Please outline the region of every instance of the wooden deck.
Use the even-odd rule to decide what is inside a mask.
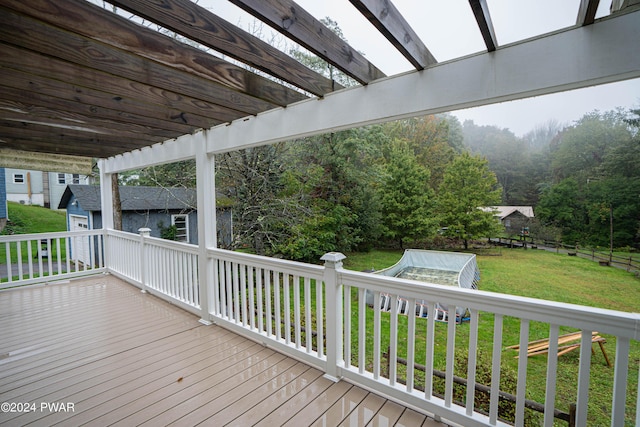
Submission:
[[[195,316],[108,275],[101,275],[68,283],[26,288],[0,292],[0,402],[5,402],[0,413],[0,426],[99,425],[115,425],[246,426],[250,425],[395,426],[443,426],[432,419],[343,381],[334,383],[322,377],[321,372],[219,327],[201,325]]]

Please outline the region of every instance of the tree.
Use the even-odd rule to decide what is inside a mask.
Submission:
[[[527,204],[522,196],[522,192],[526,187],[529,180],[525,173],[529,157],[526,143],[522,139],[518,138],[508,129],[501,129],[495,126],[477,126],[472,121],[466,120],[463,127],[466,145],[470,147],[472,152],[484,156],[487,160],[489,166],[494,173],[503,191],[502,198],[504,204],[510,205]]]
[[[468,240],[479,237],[487,237],[495,235],[501,231],[502,227],[495,217],[493,211],[481,209],[484,208],[499,205],[501,190],[498,185],[495,174],[489,169],[487,160],[464,152],[455,159],[446,170],[440,188],[438,198],[438,210],[441,220],[441,225],[445,230],[444,235],[463,239],[465,249],[468,249]]]
[[[543,225],[557,227],[562,230],[562,237],[565,242],[574,244],[582,240],[585,234],[585,225],[587,222],[587,215],[585,211],[584,202],[581,189],[576,180],[572,178],[568,178],[549,188],[543,193],[539,202],[536,208],[536,216]]]
[[[401,248],[405,242],[431,236],[435,234],[437,223],[434,212],[434,192],[429,186],[430,171],[420,165],[407,145],[401,142],[397,142],[387,166],[387,176],[381,189],[382,211],[385,237],[398,242]]]
[[[329,251],[342,251],[365,250],[376,244],[381,234],[380,221],[380,204],[376,184],[381,176],[380,169],[381,154],[379,148],[379,138],[383,137],[376,126],[366,128],[356,129],[311,137],[292,144],[292,149],[286,163],[291,172],[289,176],[297,185],[306,189],[306,211],[300,222],[289,228],[290,236],[277,249],[289,259],[316,261],[323,254]]]
[[[456,117],[447,115],[439,116],[430,115],[391,122],[383,125],[384,131],[388,139],[388,146],[384,148],[385,156],[388,162],[392,150],[399,140],[403,140],[412,151],[418,163],[430,171],[430,187],[436,191],[442,181],[444,170],[457,154],[463,151],[462,139],[463,141],[462,129]]]
[[[217,185],[233,201],[234,235],[233,248],[249,247],[259,254],[271,253],[273,249],[289,236],[289,226],[298,222],[301,215],[305,215],[305,208],[299,193],[287,187],[285,157],[287,150],[291,147],[286,142],[271,145],[240,150],[223,154],[217,157]]]
[[[558,182],[571,176],[581,182],[585,182],[589,179],[603,176],[602,165],[612,150],[630,141],[632,136],[627,123],[625,122],[626,114],[619,110],[602,113],[596,111],[586,114],[571,127],[564,130],[551,152],[552,160],[551,166],[555,177]]]

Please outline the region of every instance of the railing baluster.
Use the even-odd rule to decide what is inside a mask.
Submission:
[[[30,239],[28,240],[27,241],[27,251],[28,261],[29,279],[33,279],[34,278],[33,271],[33,259],[32,244],[32,240]]]
[[[500,370],[501,362],[502,340],[503,318],[503,314],[495,314],[494,319],[494,332],[493,339],[492,364],[491,387],[490,407],[489,416],[491,425],[496,425],[498,416],[499,393],[500,389]]]
[[[301,311],[300,300],[300,275],[294,275],[292,284],[294,292],[294,318],[295,340],[295,344],[297,349],[301,348],[301,316],[300,309]]]
[[[625,410],[627,393],[628,371],[629,362],[630,340],[626,338],[619,337],[616,341],[616,352],[614,374],[613,399],[612,404],[612,427],[621,427],[625,425]]]
[[[469,323],[469,339],[468,360],[467,379],[466,402],[466,415],[471,416],[474,410],[475,392],[475,387],[476,383],[475,379],[476,375],[477,350],[478,338],[478,331],[479,315],[478,310],[473,309],[469,309],[470,316]]]
[[[284,299],[284,321],[285,341],[288,345],[291,341],[291,312],[290,289],[290,275],[287,273],[282,273],[283,282],[282,280]]]
[[[225,268],[226,274],[225,278],[226,288],[226,294],[225,296],[226,300],[227,316],[230,321],[233,321],[233,315],[232,317],[233,307],[233,303],[232,266],[233,263],[230,261],[225,261]]]
[[[241,313],[240,300],[241,298],[239,286],[239,274],[240,266],[238,262],[232,262],[232,279],[233,291],[232,295],[234,311],[233,316],[235,323],[239,324],[241,321]]]
[[[456,317],[456,311],[457,307],[453,306],[449,306],[449,309],[447,317],[447,339],[446,362],[445,393],[445,406],[450,408],[453,398],[453,381],[455,357],[455,339]]]
[[[343,303],[344,313],[343,311],[344,330],[343,357],[345,366],[347,369],[351,367],[351,286],[345,285],[343,288]]]
[[[558,355],[558,348],[559,326],[557,325],[551,324],[549,334],[549,348],[547,366],[545,400],[544,427],[552,427],[554,423],[555,397],[556,397],[556,382]]]
[[[62,274],[63,269],[62,269],[61,248],[61,238],[57,238],[55,239],[56,243],[56,256],[57,254],[56,261],[58,274]],[[31,249],[29,245],[29,257],[31,260]],[[30,273],[32,269],[31,266],[31,261],[29,263],[30,271]]]
[[[304,277],[304,303],[305,309],[306,349],[307,353],[311,353],[313,349],[313,335],[312,312],[311,289],[311,285],[310,287],[311,279],[308,277]]]
[[[252,330],[256,328],[255,315],[255,292],[254,269],[251,265],[247,265],[248,283],[247,282],[249,304],[248,309],[249,321],[249,325]]]
[[[414,298],[407,298],[407,318],[408,322],[407,333],[407,360],[406,389],[408,393],[412,393],[414,386],[414,375],[415,353],[415,338],[416,322],[415,309],[416,311],[415,302],[416,302]]]
[[[242,324],[245,328],[248,324],[247,319],[247,294],[246,271],[246,265],[242,263],[238,264],[239,271],[240,297],[240,301],[242,306],[240,311],[242,315]]]
[[[323,287],[324,283],[318,279],[316,282],[316,321],[317,341],[318,357],[320,358],[324,357],[325,353],[324,348],[324,329],[323,320],[324,316],[323,299],[324,292],[323,291]]]
[[[521,319],[520,324],[520,332],[518,370],[518,375],[516,395],[517,397],[516,401],[515,422],[516,427],[524,427],[524,413],[526,393],[526,383],[528,355],[529,329],[529,320],[525,319]]]
[[[7,269],[8,282],[12,282],[13,280],[12,266],[11,257],[11,251],[10,242],[5,242],[6,263]]]
[[[263,318],[264,314],[263,289],[263,280],[264,270],[261,268],[256,268],[256,276],[257,312],[257,319],[258,329],[261,334],[264,330],[264,322]]]
[[[381,309],[381,295],[379,291],[374,291],[374,317],[373,358],[373,375],[374,379],[378,380],[380,375],[380,349],[381,345],[380,341],[381,337],[381,317],[380,313]]]
[[[65,238],[65,242],[66,260],[66,270],[67,272],[71,272],[71,259],[72,255],[71,242],[71,238],[69,237],[70,238]]]
[[[280,295],[280,288],[281,276],[279,272],[274,271],[274,292],[275,314],[275,320],[274,325],[276,329],[276,339],[280,340],[282,336],[281,300]]]
[[[592,331],[583,330],[581,338],[580,357],[578,379],[578,389],[576,405],[576,425],[578,426],[587,425],[588,404],[588,400],[590,377],[591,355],[591,345]]]
[[[425,399],[430,401],[433,394],[433,361],[435,341],[435,322],[436,308],[434,302],[429,302],[427,306],[427,328],[425,364],[426,368],[425,377]]]
[[[397,351],[398,347],[398,296],[394,294],[395,295],[391,295],[390,316],[390,328],[389,333],[390,345],[388,357],[390,362],[388,364],[389,368],[388,376],[390,385],[395,386],[397,378],[397,361],[398,355]]]
[[[16,245],[16,255],[18,270],[18,280],[23,280],[23,271],[22,250],[22,246],[21,242],[17,242]]]
[[[267,335],[270,337],[273,335],[272,318],[273,313],[272,312],[272,301],[271,282],[271,278],[272,270],[265,270],[265,287],[266,309]]]
[[[362,375],[365,371],[366,332],[366,292],[364,288],[358,288],[358,372]]]

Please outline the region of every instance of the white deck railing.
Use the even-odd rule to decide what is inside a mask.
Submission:
[[[198,246],[151,237],[145,231],[139,235],[113,230],[108,230],[107,253],[109,262],[108,267],[109,272],[145,290],[170,301],[195,314],[200,314],[200,305],[198,281]]]
[[[104,271],[103,240],[103,230],[91,230],[76,232],[61,232],[0,236],[0,251],[4,250],[0,263],[0,289],[37,283],[48,282],[72,278]]]
[[[640,401],[636,379],[640,372],[637,360],[630,360],[631,345],[638,349],[640,334],[640,314],[614,311],[424,283],[342,269],[342,254],[326,254],[324,267],[216,249],[201,251],[197,246],[109,230],[104,241],[107,270],[139,287],[212,321],[318,368],[335,380],[341,378],[383,394],[396,401],[466,426],[504,425],[499,410],[500,381],[506,376],[505,367],[517,354],[515,405],[515,425],[525,425],[525,408],[531,382],[544,383],[543,426],[553,426],[559,374],[568,367],[577,371],[571,385],[562,384],[562,391],[573,387],[576,396],[575,425],[587,426],[590,409],[604,411],[612,426],[640,425]],[[26,249],[30,261],[23,261],[21,269],[28,271],[27,280],[9,283],[13,285],[37,281],[35,266],[45,262],[45,258],[33,257],[41,239],[48,239],[57,256],[46,260],[61,269],[68,259],[59,255],[63,247],[73,249],[73,237],[92,238],[95,243],[102,242],[100,232],[83,232],[4,238],[6,247],[23,240],[22,249],[8,249],[8,258]],[[480,348],[488,359],[490,402],[483,412],[473,405],[477,394],[476,378],[480,369],[478,355]],[[437,322],[430,315],[438,303],[452,307],[467,307],[470,311],[470,322],[457,326],[452,315],[447,323]],[[583,345],[572,353],[570,363],[557,356],[561,332],[580,330]],[[611,397],[605,408],[588,408],[589,395],[601,392],[598,380],[602,370],[613,379],[613,386],[602,392]],[[606,335],[608,356],[614,361],[612,369],[592,354],[591,336],[594,331]],[[527,343],[540,335],[549,338],[549,354],[533,360],[527,357]],[[427,300],[427,318],[399,315],[397,301],[402,295],[412,312],[418,300]],[[531,378],[528,366],[545,362],[545,379]],[[380,309],[379,299],[382,294],[390,294],[392,311],[386,312]],[[517,331],[519,343],[504,342],[504,331]],[[208,269],[199,272],[199,257],[206,253]],[[92,270],[74,269],[65,275],[102,271],[101,266]],[[455,384],[461,377],[467,386],[462,394]],[[509,344],[519,344],[520,351],[504,350]],[[366,293],[374,294],[374,304],[367,305]],[[455,363],[468,355],[464,369]],[[201,306],[202,295],[206,295],[207,309]],[[93,256],[103,265],[98,250]],[[436,374],[444,378],[437,385]]]

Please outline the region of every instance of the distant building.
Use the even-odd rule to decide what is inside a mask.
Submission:
[[[30,205],[37,205],[49,208],[57,209],[63,194],[68,184],[89,184],[89,177],[78,174],[50,172],[6,168],[2,174],[6,184],[6,196],[5,200]]]
[[[140,228],[150,228],[152,237],[162,237],[163,232],[175,225],[175,240],[193,244],[198,244],[198,238],[196,198],[196,190],[184,188],[170,188],[135,186],[119,186],[122,211],[122,231],[137,233]],[[98,229],[102,228],[101,203],[100,187],[96,185],[68,185],[57,208],[67,210],[67,230],[72,231]],[[221,247],[225,247],[231,244],[232,234],[232,221],[230,208],[219,207],[216,212],[218,232],[218,240]]]
[[[530,222],[534,217],[533,207],[529,206],[496,206],[484,209],[496,211],[496,215],[504,226],[507,233],[512,234],[520,234],[524,232],[528,232],[528,229]]]

